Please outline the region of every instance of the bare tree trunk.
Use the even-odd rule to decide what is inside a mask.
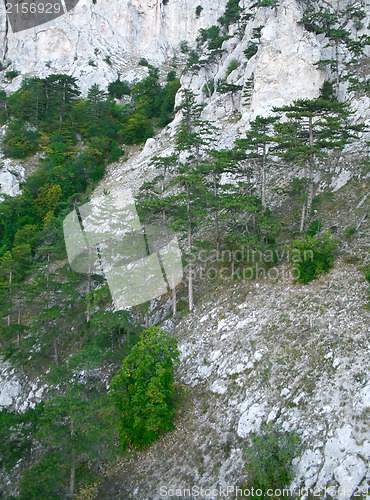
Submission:
[[[91,293],[91,248],[89,245],[89,253],[88,276],[88,301],[87,305],[86,320],[88,324],[90,322],[91,314],[91,298],[89,294]]]
[[[336,61],[336,78],[337,94],[337,98],[339,101],[339,87],[340,83],[339,72],[339,55],[338,42],[335,43]]]
[[[304,199],[302,207],[301,219],[300,226],[300,233],[302,234],[304,230],[306,213],[306,200]],[[306,164],[304,171],[304,179],[307,180],[307,166]]]
[[[306,207],[306,203],[304,200],[302,207],[301,219],[300,226],[300,233],[302,234],[304,230],[305,220]]]
[[[313,165],[314,159],[313,154],[309,160],[308,169],[308,191],[307,208],[307,212],[306,216],[308,217],[310,216],[313,198],[314,191],[313,178]],[[309,117],[309,142],[311,147],[313,147],[314,142],[312,117]]]
[[[263,207],[266,208],[266,145],[264,145],[263,151],[263,155],[261,167],[261,199]]]
[[[75,487],[75,473],[76,469],[75,460],[75,454],[73,449],[72,451],[72,461],[70,475],[70,496],[73,500],[74,497]],[[74,427],[72,418],[70,418],[70,434],[72,438],[74,435]]]
[[[220,239],[219,222],[219,213],[217,204],[218,200],[218,193],[216,177],[215,175],[213,181],[214,195],[216,204],[215,217],[215,225],[216,239],[217,251],[220,252],[221,243]]]
[[[309,173],[309,178],[308,176],[309,182],[308,190],[307,209],[307,217],[309,217],[311,212],[312,203],[313,199],[314,191],[313,176],[312,167],[311,163],[310,163],[308,171]]]
[[[9,313],[7,319],[7,323],[9,327],[11,323],[11,315],[12,297],[12,268],[10,265],[9,274],[9,301],[10,299]]]
[[[53,337],[54,352],[55,364],[58,365],[59,363],[59,358],[58,351],[57,338],[55,333],[54,332]]]
[[[174,275],[171,269],[170,277],[169,278],[169,282],[171,289],[172,305],[172,309],[173,317],[175,317],[177,313],[177,295],[174,276]],[[166,213],[164,209],[162,212],[162,218],[166,236],[166,244],[169,245],[170,241],[168,230]],[[162,197],[165,189],[166,172],[167,174],[166,167],[165,166],[164,171],[163,178],[161,187],[162,195]]]
[[[189,311],[193,311],[193,287],[192,266],[192,262],[189,262],[188,267],[188,293]],[[188,223],[188,252],[190,256],[192,249],[192,233],[191,229],[190,206],[190,199],[189,186],[187,186],[187,201]]]
[[[18,311],[17,324],[20,325],[21,323],[21,301],[19,298],[18,303]],[[21,347],[20,346],[20,333],[18,329],[17,336],[17,348]]]
[[[76,471],[75,465],[73,460],[73,462],[71,467],[70,476],[70,496],[73,500],[74,497],[75,485],[75,469]],[[74,460],[74,458],[72,459]]]

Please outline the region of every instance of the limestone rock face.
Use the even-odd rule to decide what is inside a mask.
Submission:
[[[44,76],[50,73],[65,72],[79,77],[85,89],[95,83],[102,85],[116,77],[118,72],[123,74],[130,73],[133,59],[144,57],[154,64],[162,63],[179,51],[179,45],[182,40],[194,41],[199,29],[213,25],[224,11],[227,0],[208,0],[202,2],[203,10],[198,18],[195,11],[200,0],[169,0],[166,4],[161,0],[135,0],[110,2],[86,0],[80,0],[76,7],[67,14],[40,26],[14,34],[6,21],[4,2],[0,3],[0,38],[3,48],[3,57],[23,74]],[[19,85],[18,78],[13,82],[13,86]],[[108,55],[111,62],[104,62]]]
[[[17,196],[20,192],[20,184],[24,179],[24,168],[20,165],[9,159],[5,158],[0,161],[0,202],[2,193],[3,194],[11,196]]]

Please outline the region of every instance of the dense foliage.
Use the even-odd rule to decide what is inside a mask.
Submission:
[[[271,493],[267,490],[275,491],[289,485],[294,476],[292,469],[292,459],[299,455],[299,447],[300,439],[296,432],[286,432],[281,429],[275,428],[271,425],[262,426],[260,433],[251,435],[251,444],[245,451],[247,479],[247,484],[250,489],[260,490],[263,495],[255,495],[256,498],[271,498]]]
[[[160,434],[172,428],[175,409],[175,397],[174,370],[179,358],[179,353],[176,347],[177,341],[166,334],[157,327],[153,326],[143,332],[141,338],[124,360],[121,368],[117,375],[112,379],[111,386],[112,396],[119,415],[119,436],[121,445],[125,448],[130,445],[136,448],[145,448],[158,438]]]
[[[328,272],[332,267],[334,262],[333,251],[336,244],[335,240],[331,239],[330,234],[323,235],[316,238],[307,234],[305,238],[293,241],[293,247],[297,252],[298,257],[295,259],[294,266],[297,282],[305,284],[317,278],[320,274]]]

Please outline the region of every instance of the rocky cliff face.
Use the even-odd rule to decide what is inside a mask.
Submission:
[[[118,72],[134,78],[137,73],[132,71],[133,61],[145,56],[152,64],[162,63],[174,56],[179,49],[179,45],[182,40],[194,41],[199,29],[215,24],[219,16],[223,13],[227,0],[219,0],[202,2],[203,10],[198,18],[195,12],[199,0],[170,0],[167,4],[160,0],[132,0],[109,3],[101,0],[80,0],[77,6],[69,13],[48,23],[32,29],[14,34],[6,21],[4,1],[0,5],[0,35],[3,47],[3,60],[12,62],[12,66],[23,74],[44,76],[50,73],[59,73],[66,72],[78,77],[85,90],[95,82],[103,86],[109,81],[116,77]],[[103,62],[108,55],[112,63]],[[20,83],[15,80],[13,87]]]
[[[278,422],[288,429],[300,429],[307,451],[295,462],[296,486],[342,486],[347,494],[333,498],[348,498],[361,487],[366,489],[369,452],[365,423],[369,409],[369,386],[365,368],[366,350],[365,287],[352,265],[341,262],[331,273],[317,282],[297,290],[283,280],[276,285],[273,279],[235,288],[233,296],[226,287],[215,299],[204,298],[193,314],[174,328],[181,340],[182,362],[178,378],[193,388],[192,408],[178,425],[179,430],[156,445],[144,459],[145,472],[136,464],[125,464],[132,486],[124,492],[116,485],[112,494],[108,491],[99,498],[111,498],[121,491],[121,498],[160,498],[152,489],[164,483],[182,486],[188,477],[204,486],[226,485],[240,480],[242,467],[242,440],[264,422]],[[19,86],[22,75],[35,76],[66,72],[78,78],[85,92],[94,82],[104,87],[120,73],[131,81],[147,71],[136,63],[142,57],[169,70],[165,64],[176,57],[180,69],[182,56],[179,46],[182,39],[194,43],[199,29],[212,26],[224,11],[227,0],[145,0],[107,2],[82,0],[71,13],[32,30],[13,34],[5,21],[4,4],[0,5],[0,29],[4,61],[22,74],[5,87],[9,92]],[[298,98],[316,98],[330,70],[319,70],[315,62],[333,57],[333,47],[324,36],[310,33],[297,23],[307,2],[281,0],[276,8],[252,8],[254,1],[245,0],[240,3],[255,14],[246,24],[244,33],[224,42],[222,54],[212,62],[182,74],[181,86],[191,88],[205,105],[204,118],[216,121],[220,130],[219,147],[230,147],[236,136],[243,133],[251,119]],[[171,152],[178,117],[154,139],[149,139],[144,149],[131,155],[128,161],[112,165],[100,188],[111,188],[123,182],[136,191],[141,183],[153,174],[149,166],[151,156]],[[1,388],[0,406],[26,407],[20,399],[20,380],[5,367]],[[342,188],[357,173],[343,156],[333,168],[330,181],[315,179],[320,187]],[[363,1],[332,0],[324,3],[341,11],[350,5],[362,7],[368,15],[361,28],[356,28],[350,18],[345,26],[356,40],[367,32],[370,4]],[[339,89],[340,97],[350,99],[355,110],[354,120],[369,118],[370,99],[363,94],[348,93],[348,83],[342,82]],[[246,99],[241,91],[231,94],[204,92],[204,88],[221,79],[244,88],[250,82],[250,97]],[[358,195],[348,194],[346,224],[350,226],[365,214],[365,206],[358,212],[349,210],[364,198],[366,189],[363,185]],[[18,193],[11,169],[1,176],[10,194]],[[228,450],[221,465],[213,450],[218,439]],[[285,181],[286,173],[277,170],[269,174],[275,179],[274,188]],[[257,44],[257,52],[248,59],[244,53],[252,40]],[[30,399],[28,385],[25,398],[32,405],[38,387],[33,387]],[[201,457],[188,451],[198,442]],[[343,51],[339,65],[343,68],[349,56]],[[200,2],[203,8],[198,19],[194,11]],[[340,212],[330,223],[341,225]],[[349,147],[346,154],[356,157],[357,151]],[[359,246],[365,243],[366,233],[359,236]],[[255,38],[255,28],[260,28],[260,38]],[[365,249],[355,249],[360,259]]]

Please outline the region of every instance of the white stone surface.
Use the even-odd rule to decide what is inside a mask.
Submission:
[[[14,161],[6,158],[0,158],[0,199],[2,194],[8,195],[13,197],[20,193],[20,184],[24,179],[24,173],[25,171],[23,167]]]
[[[121,0],[109,3],[98,0],[95,4],[90,0],[80,0],[77,6],[68,14],[41,26],[17,33],[12,33],[11,28],[6,29],[5,16],[5,3],[0,3],[0,34],[5,60],[12,61],[12,66],[24,74],[43,77],[50,73],[58,73],[67,72],[79,78],[85,92],[92,84],[97,83],[104,87],[120,73],[132,79],[137,78],[138,73],[133,67],[133,61],[144,57],[156,65],[172,58],[174,54],[179,53],[179,45],[182,40],[194,41],[200,28],[211,26],[224,11],[227,0],[210,0],[202,2],[203,10],[198,19],[194,12],[200,0],[182,0],[170,1],[165,6],[161,0]],[[9,90],[18,86],[20,82],[20,76],[8,86]],[[103,60],[108,56],[111,60],[111,66]]]
[[[256,403],[246,410],[241,416],[238,423],[237,432],[238,435],[243,438],[247,437],[250,433],[254,432],[258,432],[264,419],[266,415],[266,404],[264,403],[260,404]]]

